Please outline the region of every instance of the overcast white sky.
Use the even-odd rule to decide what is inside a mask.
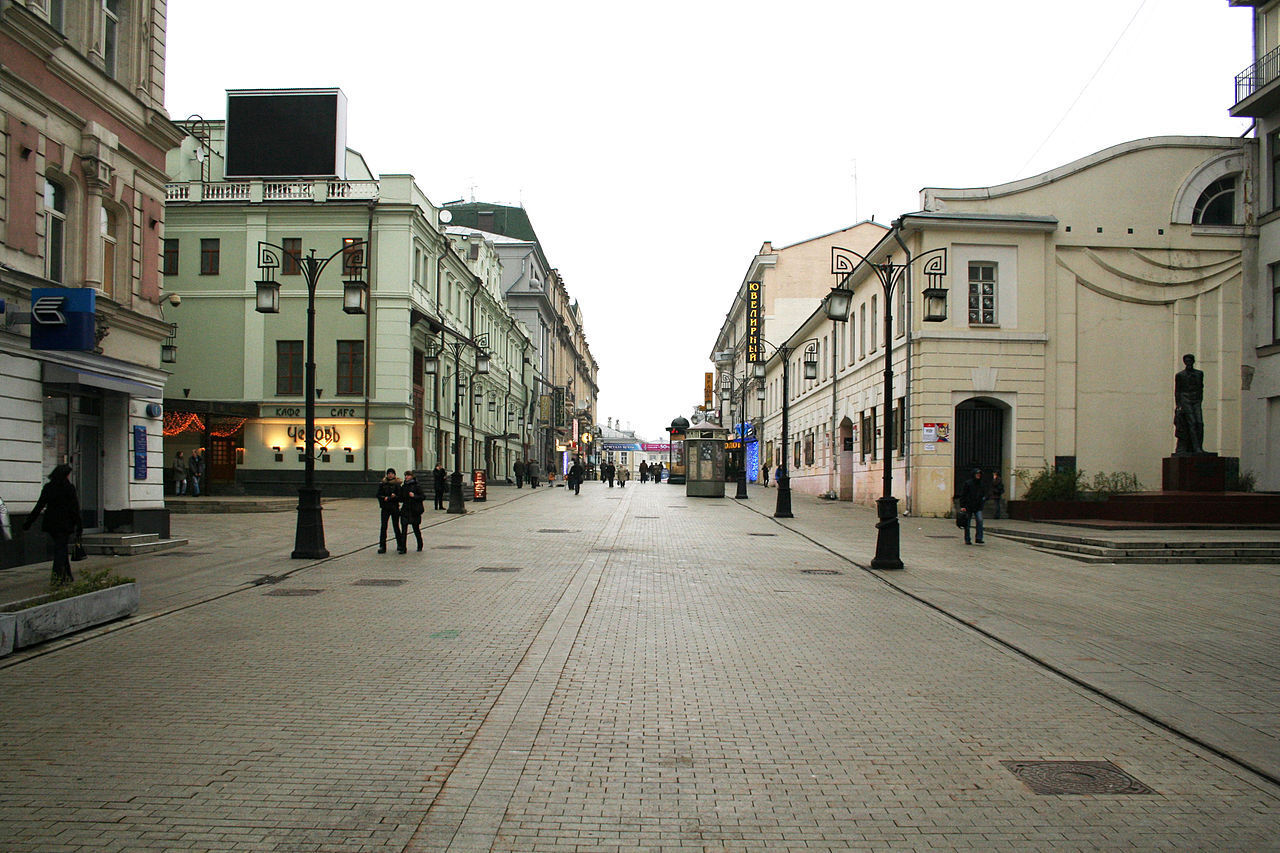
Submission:
[[[226,88],[340,86],[349,99],[348,145],[362,153],[375,173],[410,173],[436,204],[460,198],[525,205],[549,257],[583,307],[590,346],[600,368],[599,420],[612,417],[656,441],[669,421],[700,403],[708,353],[751,258],[765,239],[784,246],[873,217],[883,223],[918,207],[919,188],[985,186],[1033,175],[1123,141],[1154,135],[1242,135],[1249,123],[1229,117],[1235,75],[1251,61],[1250,9],[1229,8],[1227,0],[1080,0],[1064,5],[1021,0],[713,2],[655,0],[644,4],[503,0],[479,3],[384,0],[228,0],[207,4],[169,3],[167,105],[171,117],[224,118]]]

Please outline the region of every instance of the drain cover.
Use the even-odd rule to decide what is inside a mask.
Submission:
[[[1001,761],[1004,766],[1035,793],[1049,795],[1072,794],[1136,795],[1148,795],[1156,792],[1109,761]]]
[[[434,550],[469,550],[475,546],[469,545],[438,545],[433,547]]]
[[[287,575],[282,575],[278,576],[274,575],[263,575],[252,581],[252,585],[270,585],[275,584],[287,579]]]
[[[391,587],[398,587],[408,582],[404,579],[362,579],[352,582],[354,586]]]
[[[475,570],[476,572],[507,573],[518,572],[522,570],[517,567],[480,567]]]
[[[311,596],[319,594],[323,590],[317,589],[295,588],[287,588],[285,589],[276,589],[264,594],[271,596],[285,596],[290,597]]]
[[[815,575],[839,575],[842,573],[836,570],[822,569],[807,569],[799,571],[804,574]]]

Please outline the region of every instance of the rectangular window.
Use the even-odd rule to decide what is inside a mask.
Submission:
[[[896,402],[893,416],[894,420],[893,431],[893,445],[897,452],[898,458],[905,457],[906,439],[905,422],[903,416],[905,401],[901,396]]]
[[[1271,210],[1280,210],[1280,130],[1268,135],[1270,163],[1271,205]]]
[[[104,69],[109,76],[115,76],[117,69],[118,38],[122,0],[103,0],[102,4],[104,15],[103,47]]]
[[[201,247],[200,275],[218,275],[220,266],[220,240],[216,238],[201,238]]]
[[[47,5],[49,22],[54,28],[60,32],[64,32],[64,0],[49,0]]]
[[[363,393],[364,362],[364,342],[360,340],[338,340],[337,345],[337,395],[359,395]]]
[[[281,259],[281,275],[299,275],[301,271],[300,261],[302,254],[302,238],[282,238],[283,257]]]
[[[1272,333],[1273,343],[1280,343],[1280,264],[1271,266],[1272,278]]]
[[[810,466],[815,465],[814,442],[814,435],[808,432],[804,437],[804,459],[805,465]]]
[[[870,350],[873,354],[877,349],[878,305],[878,301],[877,296],[873,294],[871,299],[870,320],[870,326],[869,331],[870,339],[869,344]]]
[[[103,247],[102,270],[102,290],[105,295],[114,296],[116,271],[116,256],[118,220],[116,216],[104,206],[100,211],[100,230]]]
[[[860,425],[859,429],[860,437],[860,461],[865,461],[873,452],[872,436],[873,430],[871,425],[872,421],[868,416],[866,412],[863,412],[860,418]]]
[[[793,469],[797,469],[801,467],[801,442],[797,440],[793,442]]]
[[[162,273],[165,275],[177,275],[179,268],[179,242],[177,238],[165,238],[163,243],[162,266]]]
[[[969,325],[997,325],[997,286],[996,263],[981,261],[970,261],[969,268],[968,311]]]
[[[865,357],[866,353],[867,329],[867,305],[864,303],[860,306],[859,313],[858,346],[859,358]]]
[[[277,344],[276,383],[276,395],[281,396],[298,396],[304,394],[304,363],[303,342],[299,340],[278,340]]]
[[[62,282],[64,278],[64,259],[66,235],[67,209],[66,191],[61,185],[46,178],[44,198],[45,222],[45,269],[47,278],[55,282]]]

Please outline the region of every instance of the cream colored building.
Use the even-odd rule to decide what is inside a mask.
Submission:
[[[1010,184],[966,190],[925,189],[922,211],[904,215],[868,255],[872,262],[905,261],[899,237],[916,257],[939,247],[947,251],[948,318],[942,323],[924,323],[919,305],[927,277],[913,264],[912,285],[894,290],[892,340],[883,340],[884,287],[865,263],[848,278],[855,295],[849,321],[835,326],[819,308],[787,340],[791,356],[789,455],[794,488],[814,493],[824,481],[841,498],[869,504],[880,496],[887,435],[892,438],[893,492],[912,514],[941,515],[951,512],[958,474],[975,467],[1002,472],[1012,498],[1019,493],[1014,471],[1058,464],[1087,472],[1134,472],[1147,488],[1160,489],[1162,458],[1173,452],[1173,377],[1184,353],[1193,353],[1205,375],[1205,448],[1225,456],[1241,455],[1242,264],[1249,241],[1245,192],[1221,193],[1224,176],[1247,186],[1247,141],[1221,138],[1163,137],[1124,143],[1038,176]],[[782,367],[776,357],[769,364],[764,432],[767,441],[780,440]],[[804,341],[829,339],[817,380],[801,380]],[[894,386],[887,399],[882,386],[886,342],[893,355]]]
[[[869,220],[853,226],[779,248],[766,241],[752,259],[723,322],[710,357],[716,364],[711,409],[721,413],[721,423],[758,424],[762,408],[756,394],[757,382],[749,383],[746,395],[746,416],[742,416],[742,391],[739,380],[747,374],[747,325],[748,295],[754,283],[759,284],[761,310],[760,331],[763,352],[767,355],[820,307],[824,297],[836,281],[831,272],[831,248],[838,245],[862,253],[870,251],[889,229]],[[762,446],[757,442],[758,429],[748,429],[748,440],[743,450],[748,466],[748,480],[755,483],[761,475],[760,467],[768,461],[771,471],[780,461],[781,448],[776,440]],[[814,482],[798,482],[793,479],[793,488],[816,492],[826,491],[831,486]],[[730,380],[735,387],[735,397],[728,405],[720,398],[720,389]],[[819,345],[825,353],[832,344],[829,331],[819,336]]]

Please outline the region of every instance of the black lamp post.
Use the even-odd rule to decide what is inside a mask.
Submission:
[[[454,397],[453,412],[454,434],[454,469],[450,476],[449,504],[447,512],[451,514],[466,514],[462,488],[462,458],[460,420],[460,402],[463,392],[460,367],[461,351],[467,347],[472,347],[476,350],[475,369],[477,375],[487,374],[489,370],[488,335],[482,334],[470,339],[442,327],[440,332],[454,335],[456,340],[438,342],[438,349],[429,350],[424,359],[424,369],[427,374],[437,374],[439,369],[439,355],[447,347],[454,351]],[[474,442],[474,414],[471,414],[472,432]]]
[[[798,348],[785,344],[777,346],[760,337],[759,344],[772,348],[782,361],[782,377],[781,463],[776,477],[777,493],[774,518],[793,518],[789,470],[787,459],[789,451],[789,381],[790,355]],[[804,375],[806,379],[817,379],[817,339],[813,338],[804,342]],[[763,382],[766,372],[765,361],[752,362],[752,377]],[[763,386],[759,398],[763,401]],[[744,385],[744,410],[745,406],[745,389]]]
[[[258,264],[262,278],[256,282],[256,310],[261,313],[279,313],[280,284],[274,278],[283,258],[288,257],[304,276],[308,295],[305,365],[305,429],[304,484],[300,489],[294,549],[291,558],[320,559],[330,556],[325,546],[321,502],[321,491],[315,484],[315,402],[317,394],[315,384],[315,297],[320,274],[335,257],[342,256],[342,273],[344,277],[343,311],[350,314],[364,314],[367,310],[368,288],[360,274],[367,268],[366,257],[367,241],[347,238],[340,249],[327,257],[318,258],[313,247],[306,256],[288,251],[279,245],[261,240],[258,244]]]
[[[843,287],[858,266],[867,266],[874,272],[883,287],[884,297],[884,431],[883,488],[882,495],[877,501],[877,544],[871,567],[878,570],[899,570],[903,568],[900,552],[900,533],[897,509],[897,498],[892,495],[892,465],[893,435],[892,298],[895,285],[905,277],[904,286],[911,292],[911,265],[923,260],[923,268],[930,284],[924,291],[926,322],[942,322],[947,317],[947,289],[940,285],[947,271],[946,248],[933,249],[914,257],[900,236],[902,219],[892,223],[894,237],[906,255],[905,263],[894,263],[891,255],[877,263],[854,251],[837,247],[832,248],[832,271],[840,282],[827,296],[827,310],[829,318],[839,321],[848,320],[853,290]],[[903,436],[908,433],[903,423]],[[905,405],[901,417],[906,418]],[[859,259],[856,263],[849,256]]]

